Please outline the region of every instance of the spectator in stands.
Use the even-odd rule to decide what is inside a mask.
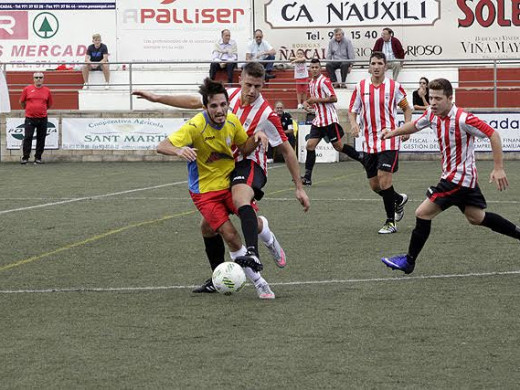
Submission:
[[[274,66],[274,62],[264,62],[267,61],[271,61],[275,60],[276,50],[265,40],[263,40],[263,33],[261,29],[257,29],[254,34],[254,40],[252,40],[248,46],[246,54],[246,61],[257,61],[261,63],[264,67],[266,72],[265,77],[265,81],[276,77],[272,72]]]
[[[34,164],[43,164],[42,157],[45,145],[45,140],[47,133],[47,110],[51,107],[53,102],[51,93],[49,89],[43,85],[44,75],[40,72],[36,72],[33,76],[34,83],[24,88],[19,101],[23,109],[25,109],[25,135],[23,141],[23,155],[20,163],[24,165],[28,163],[30,156],[34,131],[37,130],[37,140]]]
[[[387,61],[387,69],[392,69],[393,73],[393,79],[396,80],[401,69],[405,55],[404,50],[401,43],[398,39],[394,37],[394,31],[390,28],[387,27],[382,30],[381,38],[376,40],[373,50],[375,52],[382,52],[385,54]]]
[[[108,62],[108,55],[109,55],[107,46],[101,42],[101,34],[94,34],[92,37],[92,44],[88,47],[85,59],[86,64],[83,66],[82,71],[84,81],[84,85],[83,89],[88,89],[89,75],[90,70],[97,71],[103,71],[105,82],[105,89],[109,89],[110,74]]]
[[[233,72],[237,64],[236,62],[238,58],[237,51],[237,45],[235,41],[231,39],[231,35],[230,30],[224,29],[221,33],[221,39],[217,42],[215,44],[212,54],[212,61],[209,73],[211,79],[214,81],[217,71],[226,69],[227,74],[227,79],[229,84],[233,83]]]
[[[295,57],[291,58],[291,63],[294,64],[294,78],[296,82],[296,92],[298,105],[297,108],[302,109],[304,108],[303,104],[307,99],[308,82],[309,82],[308,78],[309,76],[306,62],[305,53],[303,49],[298,49]]]
[[[7,83],[6,80],[3,70],[0,67],[0,113],[6,113],[10,112],[10,102]]]
[[[355,53],[351,40],[345,37],[344,31],[340,28],[336,28],[334,31],[334,36],[329,43],[326,58],[328,60],[332,60],[335,62],[327,62],[326,67],[329,77],[332,82],[333,87],[338,88],[346,88],[346,83],[347,75],[351,70],[353,65],[352,62],[355,58]],[[341,71],[341,80],[339,83],[336,76],[336,71],[339,67]]]
[[[429,106],[429,91],[428,87],[429,81],[426,77],[421,77],[419,83],[419,88],[413,92],[413,106],[415,110],[426,110]]]
[[[275,102],[275,111],[280,118],[281,124],[284,131],[292,148],[295,149],[296,141],[294,132],[293,119],[290,113],[284,111],[284,104],[280,101]],[[268,163],[274,163],[274,148],[269,145],[267,153]]]

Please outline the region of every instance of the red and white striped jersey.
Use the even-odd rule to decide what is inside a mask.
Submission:
[[[397,82],[389,78],[385,78],[382,84],[376,87],[372,83],[371,79],[367,78],[359,82],[356,86],[350,101],[349,111],[358,114],[358,121],[360,125],[361,135],[364,135],[363,150],[367,153],[374,154],[389,150],[400,150],[400,137],[395,137],[385,140],[381,139],[381,133],[384,128],[391,130],[395,130],[397,122],[396,118],[397,108],[398,104],[406,97],[406,93],[402,86]]]
[[[279,116],[275,113],[267,100],[260,94],[253,103],[242,107],[240,98],[241,94],[241,88],[228,88],[227,91],[229,96],[230,108],[234,114],[238,117],[244,128],[249,136],[253,135],[257,129],[265,132],[271,146],[276,147],[288,139],[282,127]],[[267,158],[266,151],[261,144],[253,152],[245,158],[255,161],[264,171],[267,176]],[[238,149],[235,148],[234,153],[236,162],[244,159],[244,156],[239,153]]]
[[[472,114],[468,113],[453,105],[449,113],[446,117],[441,117],[432,113],[430,107],[425,111],[423,115],[414,122],[416,128],[421,130],[427,127],[431,127],[437,137],[441,153],[442,163],[442,174],[441,178],[464,187],[474,188],[477,183],[477,171],[475,163],[474,146],[475,137],[483,138],[490,137],[494,133],[494,129],[484,122]]]
[[[315,114],[315,118],[312,123],[315,127],[324,127],[334,123],[338,123],[338,118],[336,108],[334,103],[314,103]],[[332,96],[336,96],[336,94],[329,78],[321,74],[317,79],[312,78],[309,84],[309,92],[311,97],[318,98],[326,98]]]

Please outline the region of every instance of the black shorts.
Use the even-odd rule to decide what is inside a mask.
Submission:
[[[372,154],[365,154],[364,161],[364,166],[367,174],[367,178],[371,178],[377,176],[377,171],[379,170],[393,173],[398,171],[398,158],[399,152],[395,150],[391,150]]]
[[[326,142],[334,143],[340,140],[344,136],[344,132],[341,126],[337,123],[333,123],[323,127],[319,127],[312,125],[310,130],[309,139],[320,139],[324,138]]]
[[[432,186],[427,190],[426,194],[430,201],[438,205],[443,211],[454,205],[458,207],[463,213],[465,210],[465,206],[473,206],[482,209],[487,208],[487,203],[478,185],[474,188],[463,187],[442,179],[436,186]]]
[[[245,159],[236,163],[234,170],[230,173],[231,186],[238,184],[246,184],[254,190],[254,199],[259,200],[265,195],[262,189],[265,186],[267,179],[263,169],[258,164],[253,161],[248,159]]]

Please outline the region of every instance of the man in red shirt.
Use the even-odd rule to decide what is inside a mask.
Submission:
[[[19,101],[23,109],[25,109],[25,136],[23,142],[23,155],[21,160],[21,164],[27,164],[31,153],[32,141],[35,129],[37,130],[37,140],[34,164],[43,164],[41,157],[45,146],[45,140],[47,132],[47,110],[51,107],[53,102],[51,93],[49,89],[43,85],[44,74],[39,71],[33,74],[34,84],[28,86],[23,89],[21,97]]]

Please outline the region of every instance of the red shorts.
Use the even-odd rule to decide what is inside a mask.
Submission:
[[[308,79],[297,79],[296,82],[296,92],[300,94],[307,93],[308,89]]]
[[[190,192],[190,195],[195,205],[204,218],[209,224],[213,230],[217,231],[219,227],[229,220],[229,214],[237,214],[237,211],[233,203],[230,189],[224,189],[226,190],[214,191],[198,194]]]

